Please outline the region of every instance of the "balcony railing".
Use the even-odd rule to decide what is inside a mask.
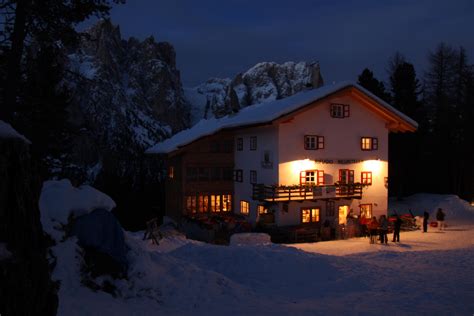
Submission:
[[[275,202],[282,201],[320,200],[323,199],[362,199],[362,184],[348,184],[326,185],[322,185],[318,186],[314,185],[277,186],[270,186],[262,184],[253,184],[253,199],[263,201],[271,201]]]

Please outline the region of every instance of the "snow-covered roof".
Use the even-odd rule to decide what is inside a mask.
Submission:
[[[0,138],[17,138],[22,140],[29,144],[31,143],[28,139],[19,133],[9,124],[5,122],[0,120]]]
[[[415,128],[419,125],[413,120],[367,90],[354,82],[346,81],[335,84],[324,86],[317,89],[304,91],[289,97],[275,101],[257,104],[241,109],[236,115],[229,115],[221,118],[203,119],[189,129],[181,131],[172,137],[149,148],[146,153],[150,154],[169,153],[179,148],[203,137],[212,135],[221,130],[267,123],[299,109],[309,104],[322,99],[338,91],[346,88],[353,87],[359,90],[376,101],[379,105]]]

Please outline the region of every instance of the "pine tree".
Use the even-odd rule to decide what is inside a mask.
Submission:
[[[402,196],[416,191],[417,183],[414,183],[415,179],[409,175],[416,172],[416,168],[419,158],[419,130],[415,133],[403,134],[389,134],[389,160],[390,164],[389,173],[389,194],[398,196]],[[389,68],[390,87],[392,95],[392,105],[403,113],[418,121],[421,119],[419,96],[420,92],[420,85],[415,72],[414,66],[406,61],[403,55],[397,53],[389,62]]]
[[[390,102],[390,96],[387,92],[385,88],[384,83],[380,81],[375,78],[373,72],[371,71],[367,68],[366,67],[358,77],[358,84],[365,88],[371,92],[378,97],[387,102]]]

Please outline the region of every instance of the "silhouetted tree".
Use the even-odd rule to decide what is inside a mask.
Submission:
[[[414,176],[417,172],[416,168],[419,161],[419,146],[417,146],[419,135],[419,130],[415,133],[401,134],[390,134],[389,139],[389,159],[390,163],[389,174],[389,192],[391,195],[402,196],[416,191],[417,183],[417,177]],[[403,113],[419,122],[422,116],[420,112],[421,105],[418,99],[420,92],[420,85],[415,72],[414,66],[406,61],[403,55],[396,53],[389,63],[389,68],[390,88],[392,95],[392,105]]]
[[[386,90],[383,82],[376,79],[374,76],[373,72],[371,71],[367,68],[366,67],[358,77],[358,82],[361,86],[365,88],[383,100],[387,102],[390,102],[390,96],[388,92]]]

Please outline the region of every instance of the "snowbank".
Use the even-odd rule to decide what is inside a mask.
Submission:
[[[396,211],[401,214],[408,213],[408,209],[412,211],[414,215],[421,215],[422,217],[424,211],[428,211],[430,214],[430,220],[436,221],[436,212],[438,208],[442,208],[446,215],[446,223],[449,225],[453,225],[474,224],[474,207],[467,202],[454,195],[444,195],[420,193],[403,199],[399,201],[394,198],[390,199],[389,204],[389,212]]]
[[[240,233],[236,234],[232,234],[230,241],[230,245],[234,246],[253,245],[262,245],[271,244],[271,239],[269,235],[265,233]]]
[[[110,197],[88,185],[84,185],[77,188],[72,186],[71,182],[67,178],[59,181],[48,181],[44,182],[39,202],[39,206],[41,214],[41,221],[44,231],[51,235],[57,241],[64,237],[60,226],[66,224],[70,215],[74,215],[76,217],[87,214],[98,208],[104,209],[108,211],[112,210],[116,205]]]
[[[31,144],[31,142],[25,137],[19,133],[9,124],[5,122],[0,120],[0,138],[17,138],[22,140],[29,144]]]
[[[261,234],[240,234],[233,238],[245,240],[245,246],[218,246],[185,239],[182,235],[170,234],[162,239],[158,246],[143,238],[143,232],[125,233],[125,239],[130,250],[127,255],[129,266],[128,279],[110,281],[116,289],[116,296],[87,288],[81,282],[81,258],[76,236],[57,243],[51,250],[58,259],[52,277],[60,282],[58,315],[152,315],[245,315],[379,315],[381,310],[390,315],[440,314],[467,315],[474,310],[472,278],[465,277],[474,274],[474,224],[463,228],[450,228],[442,232],[430,230],[425,234],[418,231],[402,232],[401,242],[387,245],[371,244],[364,238],[314,243],[285,245],[259,244]],[[445,206],[448,216],[461,219],[470,210],[462,208],[464,202],[452,196],[418,195],[404,201],[399,210],[411,206],[434,211],[440,205]]]

